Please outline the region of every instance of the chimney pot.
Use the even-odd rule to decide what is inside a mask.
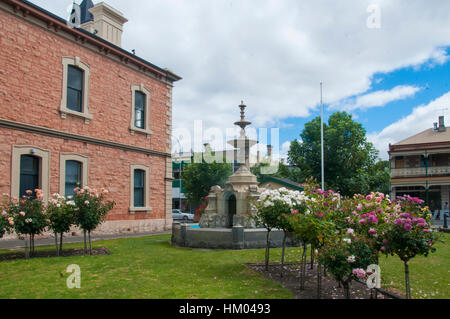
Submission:
[[[439,132],[443,132],[446,131],[445,123],[444,118],[444,116],[440,116],[439,119],[439,126],[438,130]]]
[[[101,2],[92,7],[88,9],[89,13],[93,16],[93,20],[86,22],[81,25],[82,28],[92,33],[98,30],[97,35],[105,40],[110,42],[115,45],[121,47],[122,41],[123,26],[128,20],[124,17],[122,13],[103,2]]]

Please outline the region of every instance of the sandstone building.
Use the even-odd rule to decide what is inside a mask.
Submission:
[[[118,203],[99,232],[137,232],[170,229],[172,222],[172,164],[171,160],[172,94],[173,84],[181,78],[167,69],[161,68],[121,48],[123,27],[127,20],[119,11],[102,2],[95,5],[89,0],[84,0],[81,6],[81,27],[72,27],[64,20],[28,1],[5,0],[0,3],[0,192],[20,197],[26,189],[41,188],[46,199],[54,193],[70,195],[76,185],[109,189],[109,197]]]

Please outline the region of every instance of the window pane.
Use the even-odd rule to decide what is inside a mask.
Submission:
[[[68,87],[81,91],[82,90],[83,82],[83,71],[73,66],[68,66]]]
[[[73,196],[74,194],[74,188],[81,186],[81,175],[82,163],[81,163],[77,161],[66,161],[66,166],[65,187],[65,196]]]
[[[83,81],[84,71],[77,68],[73,66],[68,66],[67,94],[67,108],[81,113],[82,109],[83,85]]]
[[[144,185],[145,179],[145,171],[141,170],[135,170],[134,173],[134,207],[143,207],[145,206],[144,193],[145,189]]]
[[[26,193],[27,190],[33,190],[33,197],[35,194],[34,190],[39,188],[39,158],[32,156],[26,155],[22,155],[20,165],[20,194],[19,192],[20,197],[27,194]]]
[[[136,91],[135,94],[135,126],[139,128],[144,129],[145,127],[145,113],[146,95],[140,91]]]
[[[67,108],[74,111],[81,112],[82,110],[82,92],[69,88],[67,90]]]

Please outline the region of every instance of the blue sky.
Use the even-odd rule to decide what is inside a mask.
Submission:
[[[439,109],[450,108],[450,48],[450,1],[393,0],[323,0],[309,1],[287,0],[213,0],[104,0],[110,5],[121,12],[128,20],[124,27],[122,42],[125,50],[136,50],[137,55],[161,67],[167,67],[184,78],[176,83],[173,92],[173,134],[185,152],[193,147],[193,129],[195,121],[201,121],[205,130],[211,129],[222,132],[223,137],[239,116],[238,105],[243,99],[248,106],[247,117],[256,128],[280,128],[280,153],[285,156],[289,142],[299,137],[305,123],[320,114],[320,81],[324,83],[325,115],[329,115],[336,110],[348,110],[367,131],[368,138],[380,152],[380,157],[386,160],[388,145],[430,128],[440,115],[446,115],[450,123],[450,113]],[[34,3],[62,17],[68,17],[73,0],[30,0]],[[225,144],[224,138],[212,140],[204,131],[203,139],[219,149]],[[178,146],[172,150],[178,152]]]
[[[412,66],[403,68],[387,73],[374,73],[373,78],[372,87],[361,95],[364,95],[379,91],[388,91],[400,85],[417,87],[418,91],[414,94],[398,100],[394,100],[385,104],[367,109],[357,109],[349,112],[353,117],[356,122],[361,123],[368,133],[373,133],[380,132],[386,127],[397,122],[407,115],[411,114],[415,107],[422,105],[426,105],[442,96],[450,91],[450,60],[440,65],[435,64],[430,59],[418,66]],[[280,139],[282,143],[299,138],[299,133],[306,123],[310,121],[317,116],[320,116],[320,105],[318,105],[312,115],[307,117],[302,118],[294,117],[284,120],[285,126],[280,131]],[[429,111],[434,117],[436,123],[439,115],[444,115],[447,121],[446,125],[450,125],[450,104],[443,104],[440,109]],[[329,108],[329,105],[324,104],[325,116],[325,121],[327,121],[328,117],[340,108]],[[444,47],[446,54],[450,54],[450,47]],[[346,99],[356,99],[358,95],[346,97]],[[419,128],[411,131],[418,133],[422,130]],[[324,97],[326,94],[326,83],[324,83]],[[380,154],[381,158],[386,158],[386,154]],[[432,127],[433,122],[429,122],[427,126]],[[404,136],[397,138],[397,142],[401,140]]]

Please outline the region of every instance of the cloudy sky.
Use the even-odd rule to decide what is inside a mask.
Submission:
[[[215,129],[226,135],[226,131],[239,117],[238,105],[242,100],[248,105],[247,116],[256,128],[279,128],[279,140],[281,152],[286,152],[289,142],[299,137],[304,124],[320,114],[320,82],[322,81],[326,117],[338,110],[348,111],[366,129],[368,137],[380,152],[380,157],[386,159],[388,145],[432,127],[441,114],[450,122],[450,1],[440,0],[194,0],[106,0],[105,2],[122,12],[129,21],[124,27],[123,48],[130,51],[135,48],[137,55],[161,67],[167,67],[184,78],[174,88],[174,133],[178,136],[185,151],[189,150],[186,135],[193,133],[194,121],[202,121],[204,131]],[[31,0],[36,4],[66,19],[72,0]],[[206,141],[215,139],[206,133],[204,137]]]

